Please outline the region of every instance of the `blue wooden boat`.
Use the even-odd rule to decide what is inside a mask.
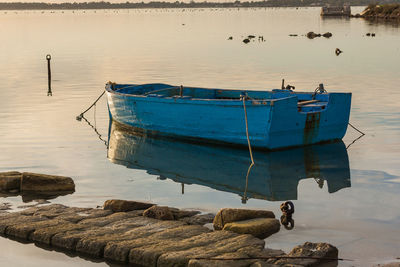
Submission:
[[[117,84],[109,82],[106,87],[110,115],[113,120],[133,127],[137,130],[144,131],[151,134],[171,136],[199,141],[222,143],[237,145],[247,145],[245,110],[247,115],[248,133],[252,148],[275,149],[312,144],[329,141],[342,139],[346,132],[349,118],[351,102],[351,93],[327,93],[324,89],[322,83],[314,92],[296,92],[290,89],[274,89],[270,91],[249,91],[201,88],[181,86],[174,86],[160,83],[142,84]]]

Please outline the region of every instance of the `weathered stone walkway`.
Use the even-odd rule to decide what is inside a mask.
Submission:
[[[315,264],[319,260],[311,259],[307,260],[301,259],[280,259],[260,260],[255,258],[285,255],[282,251],[264,249],[264,241],[250,235],[242,235],[223,230],[213,231],[201,225],[190,225],[186,222],[181,220],[160,220],[142,216],[144,210],[137,210],[125,212],[116,212],[111,210],[69,207],[57,204],[31,208],[20,212],[3,214],[0,215],[0,234],[41,244],[45,244],[59,248],[109,260],[146,266],[272,266],[290,264],[306,265]],[[208,258],[223,258],[227,259],[240,258],[245,260],[212,260]],[[315,247],[310,249],[312,256],[317,255]],[[323,256],[329,256],[325,250]]]

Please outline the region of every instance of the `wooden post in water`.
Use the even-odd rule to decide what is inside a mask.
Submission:
[[[48,68],[48,89],[47,96],[52,96],[51,85],[51,69],[50,65],[51,55],[49,54],[47,54],[46,57]]]

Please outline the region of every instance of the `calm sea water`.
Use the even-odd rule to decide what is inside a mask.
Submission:
[[[0,171],[27,171],[72,176],[76,184],[75,194],[55,198],[50,202],[78,206],[95,207],[112,198],[146,201],[183,208],[191,208],[214,212],[224,207],[258,208],[272,210],[280,217],[279,204],[285,200],[292,200],[296,208],[294,229],[290,231],[284,229],[266,240],[267,246],[287,250],[306,241],[329,242],[338,247],[341,257],[355,260],[341,265],[370,265],[392,260],[400,256],[400,211],[397,206],[400,201],[400,89],[400,28],[394,24],[370,23],[361,19],[320,19],[319,8],[269,8],[265,9],[144,10],[36,11],[0,12],[0,70],[2,98],[0,109]],[[249,161],[247,151],[187,144],[162,140],[143,140],[114,127],[110,128],[110,151],[91,126],[84,121],[74,119],[101,94],[107,81],[126,83],[162,82],[195,86],[261,90],[279,88],[282,78],[299,90],[314,90],[320,82],[330,91],[353,92],[351,123],[367,134],[346,149],[359,134],[350,127],[342,143],[271,153],[256,153],[256,168],[251,173],[246,187],[245,176]],[[82,266],[106,263],[93,263],[0,238],[0,263],[33,266],[52,264]],[[105,97],[85,117],[108,142],[109,122]],[[46,54],[51,54],[53,96],[47,96],[47,69]],[[310,31],[319,33],[332,32],[333,38],[308,39],[303,35]],[[10,202],[14,209],[23,204],[22,197],[3,197],[0,202]],[[246,45],[242,41],[248,34],[264,36],[265,42],[254,41]],[[339,47],[343,52],[339,57],[333,52]],[[376,37],[366,37],[367,32],[376,33]],[[354,8],[353,14],[363,9]]]

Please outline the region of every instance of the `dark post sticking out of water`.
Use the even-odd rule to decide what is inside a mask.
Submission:
[[[47,54],[46,57],[48,68],[48,89],[47,96],[52,96],[51,85],[51,69],[50,65],[51,55],[49,54]]]

